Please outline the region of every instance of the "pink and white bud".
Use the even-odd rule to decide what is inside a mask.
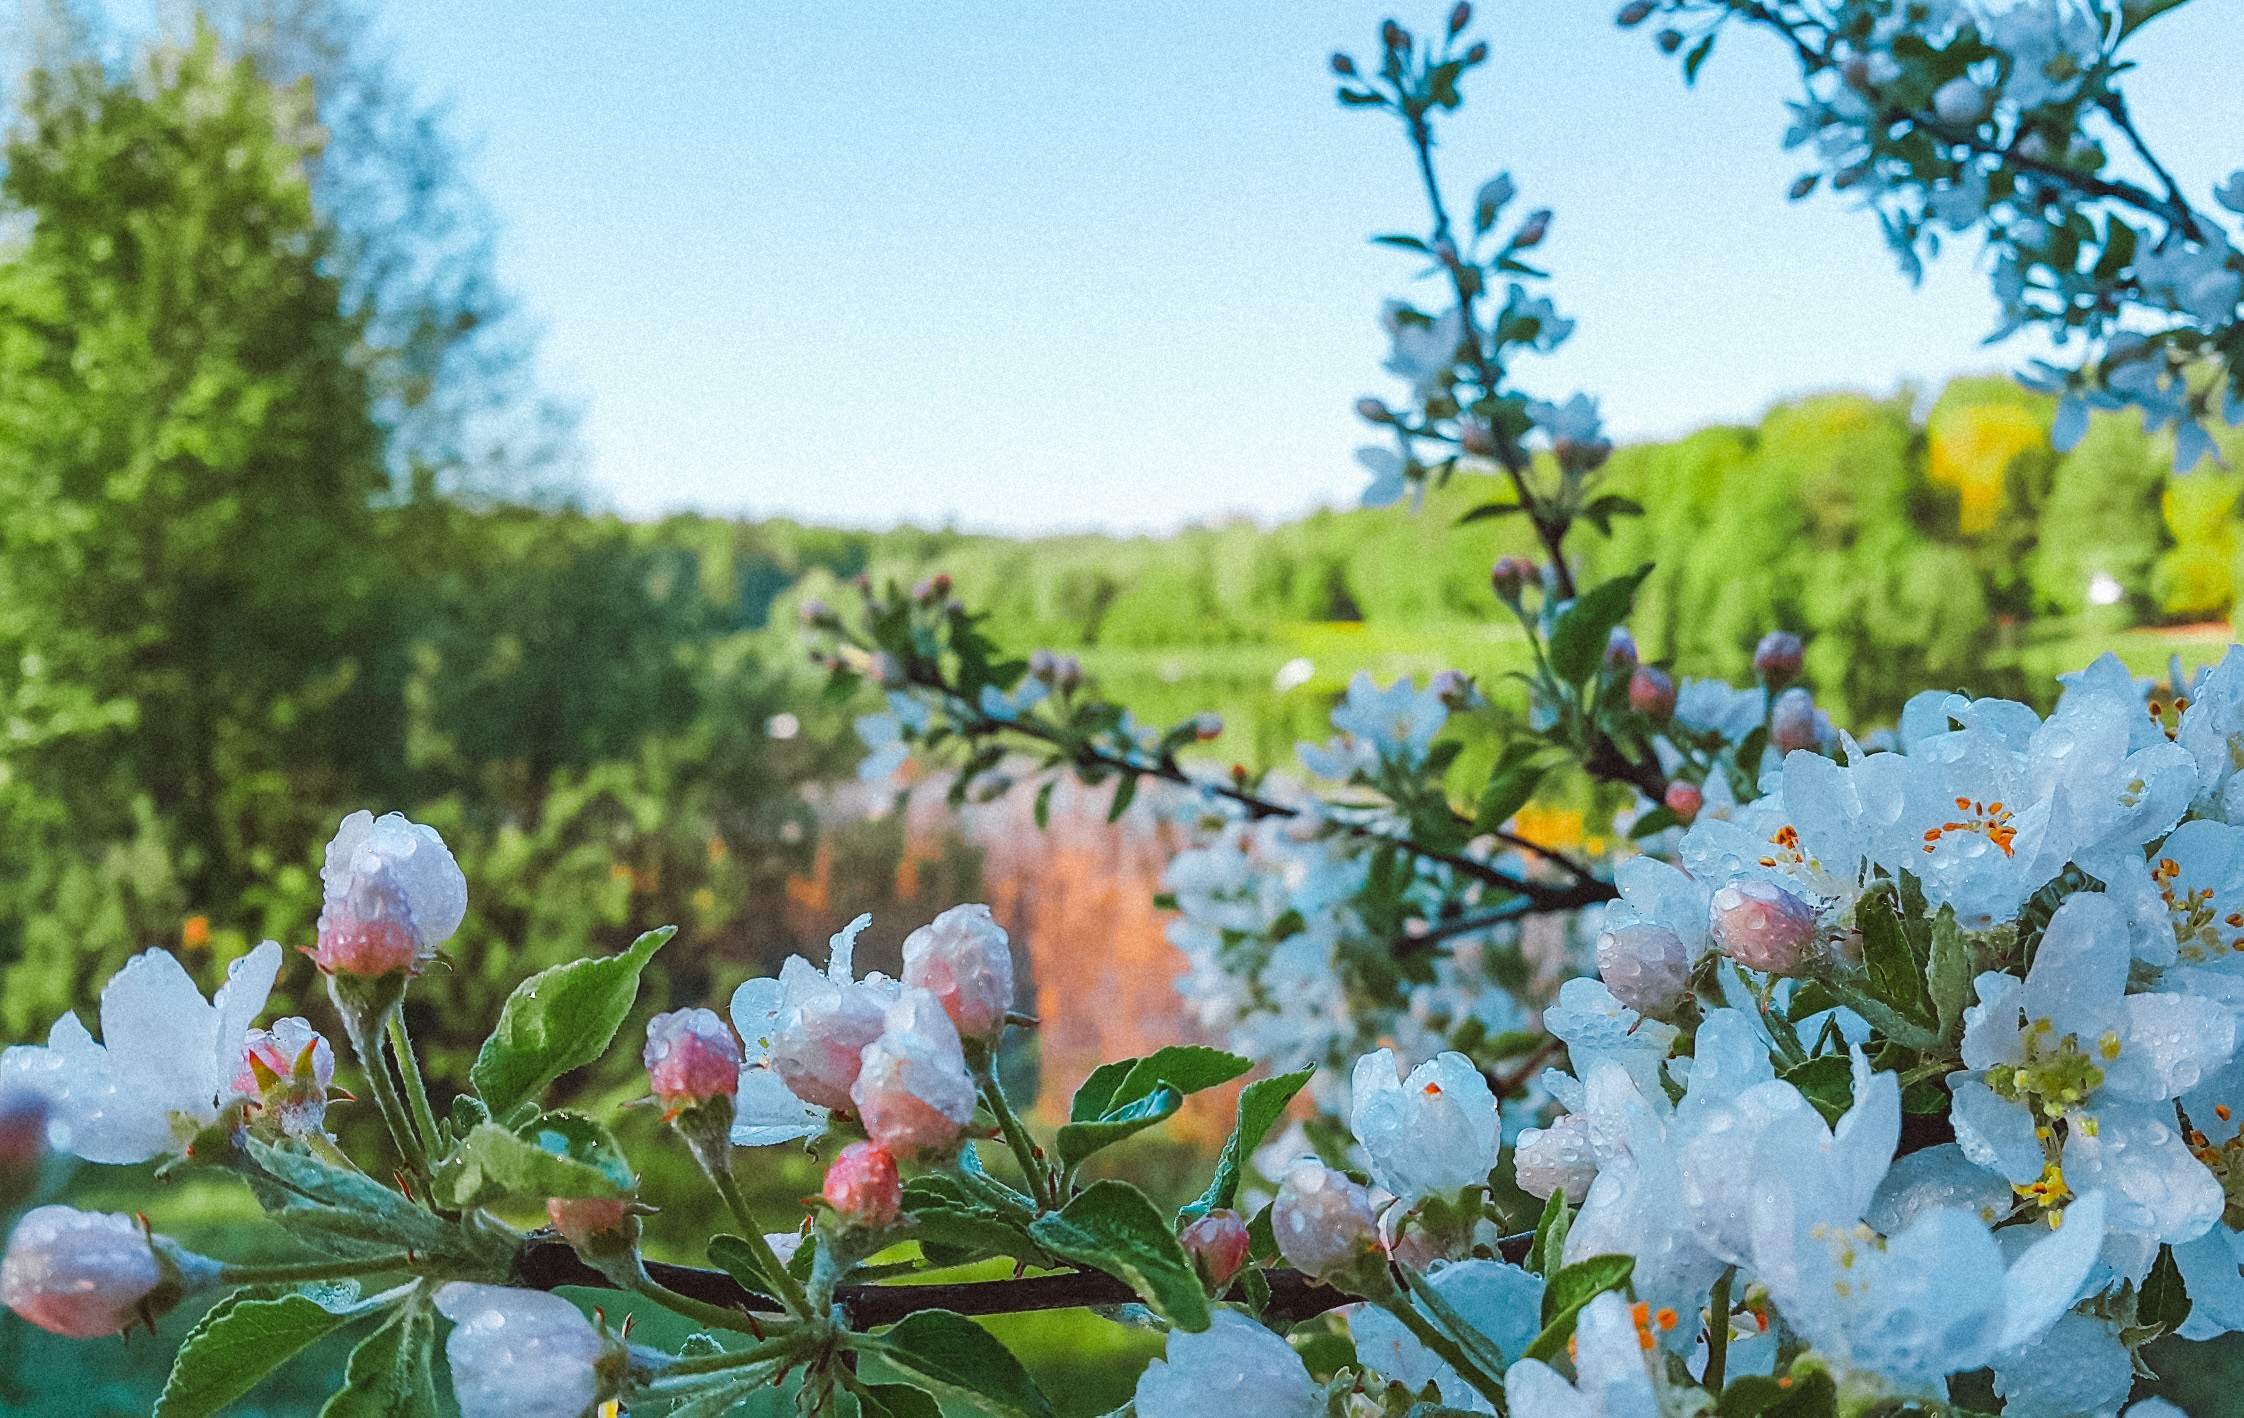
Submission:
[[[1342,1276],[1379,1252],[1379,1223],[1366,1188],[1320,1162],[1309,1160],[1296,1164],[1284,1177],[1272,1211],[1272,1230],[1283,1258],[1291,1265],[1317,1280]]]
[[[673,1112],[721,1097],[730,1099],[738,1088],[744,1055],[739,1041],[723,1018],[707,1008],[692,1008],[658,1014],[649,1021],[643,1059],[654,1096]]]
[[[1548,1128],[1522,1130],[1515,1145],[1515,1177],[1523,1192],[1546,1201],[1553,1193],[1562,1193],[1569,1204],[1580,1205],[1598,1171],[1587,1122],[1581,1115],[1569,1114],[1557,1118]]]
[[[1211,1291],[1220,1295],[1247,1262],[1251,1248],[1251,1240],[1247,1224],[1236,1211],[1217,1208],[1192,1221],[1180,1232],[1179,1240]]]
[[[30,1210],[16,1226],[0,1265],[0,1301],[28,1322],[54,1333],[75,1338],[95,1338],[118,1334],[140,1320],[144,1305],[166,1280],[166,1266],[140,1222],[127,1214],[83,1212],[66,1206],[50,1205]]]
[[[230,1083],[235,1095],[258,1100],[274,1122],[289,1136],[304,1137],[320,1131],[336,1068],[332,1046],[305,1018],[291,1017],[276,1020],[270,1029],[252,1028],[245,1037],[241,1062]]]
[[[906,937],[902,947],[902,981],[906,987],[925,990],[936,997],[964,1040],[990,1041],[1000,1032],[1014,997],[1013,964],[1007,936],[984,904],[955,905]]]
[[[1655,666],[1639,665],[1631,675],[1628,687],[1628,697],[1631,708],[1636,712],[1656,721],[1664,721],[1673,715],[1676,702],[1676,687],[1671,675]]]
[[[1797,968],[1817,938],[1817,912],[1811,903],[1772,881],[1748,878],[1716,890],[1711,901],[1711,932],[1722,952],[1741,965],[1770,974],[1788,974]]]
[[[1689,995],[1692,961],[1684,942],[1675,931],[1663,925],[1642,921],[1599,933],[1595,949],[1596,967],[1607,988],[1620,1003],[1643,1014],[1663,1018],[1673,1013]]]
[[[1786,684],[1800,674],[1804,659],[1804,648],[1800,636],[1788,631],[1774,630],[1765,635],[1758,643],[1753,660],[1754,671],[1763,681],[1772,685]]]
[[[1603,659],[1606,668],[1623,673],[1631,672],[1638,666],[1640,657],[1637,644],[1628,629],[1623,626],[1615,626],[1609,633]]]
[[[1812,695],[1804,688],[1794,687],[1779,694],[1771,710],[1769,728],[1769,743],[1781,753],[1814,749],[1821,740],[1821,723]]]
[[[1991,99],[1987,90],[1968,76],[1958,76],[1942,84],[1935,92],[1932,99],[1934,115],[1943,126],[1956,129],[1972,129],[1985,121],[1991,110]]]
[[[545,1206],[552,1229],[580,1251],[602,1248],[602,1244],[621,1235],[629,1226],[634,1215],[627,1201],[608,1198],[549,1198]]]
[[[1041,648],[1032,652],[1028,659],[1028,673],[1032,679],[1047,684],[1053,680],[1057,667],[1057,659],[1050,650]]]
[[[1454,669],[1445,669],[1434,674],[1429,682],[1428,691],[1453,713],[1466,711],[1479,702],[1480,696],[1471,678],[1462,672]]]
[[[850,1093],[860,1074],[864,1049],[882,1035],[891,993],[879,986],[862,981],[811,994],[787,1014],[771,1041],[770,1065],[797,1099],[831,1110],[847,1111],[852,1107]]]
[[[1355,409],[1359,417],[1370,423],[1382,425],[1394,423],[1396,418],[1393,411],[1379,399],[1365,395],[1356,402]]]
[[[323,902],[312,959],[324,974],[372,978],[417,970],[460,928],[467,902],[465,877],[437,831],[392,812],[377,819],[363,809],[346,817],[326,849],[322,870]]]
[[[1511,246],[1517,250],[1529,249],[1539,245],[1547,236],[1553,213],[1548,209],[1536,209],[1530,213],[1513,236]]]
[[[1222,715],[1211,712],[1205,712],[1195,717],[1193,724],[1194,737],[1201,742],[1210,742],[1221,736],[1225,726]]]
[[[896,1161],[888,1152],[872,1142],[858,1142],[844,1148],[829,1167],[820,1193],[844,1224],[873,1230],[894,1224],[901,1209],[901,1183]]]
[[[1663,795],[1663,803],[1681,822],[1688,824],[1694,821],[1703,806],[1704,796],[1701,788],[1698,784],[1678,779],[1668,784]]]
[[[620,1347],[600,1332],[575,1304],[556,1294],[507,1286],[452,1282],[437,1290],[435,1307],[454,1324],[445,1344],[461,1418],[581,1418],[620,1387],[626,1363]]]
[[[1616,15],[1616,24],[1623,28],[1632,28],[1639,25],[1653,13],[1654,7],[1653,0],[1629,0]]]
[[[1539,583],[1539,574],[1534,564],[1522,557],[1507,555],[1496,560],[1491,571],[1491,586],[1498,598],[1508,604],[1516,605],[1527,587]]]
[[[955,1147],[974,1110],[977,1089],[966,1067],[958,1031],[939,1000],[925,989],[906,989],[888,1010],[882,1035],[863,1051],[862,1067],[850,1096],[868,1136],[896,1159],[913,1159],[947,1154]]]

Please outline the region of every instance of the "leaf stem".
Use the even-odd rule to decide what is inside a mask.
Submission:
[[[974,1063],[982,1094],[997,1120],[1006,1142],[1027,1181],[1030,1193],[1041,1208],[1059,1205],[1058,1185],[1023,1123],[1005,1095],[998,1073],[994,1049],[984,1049]]]
[[[1707,1336],[1708,1352],[1704,1370],[1703,1385],[1708,1392],[1719,1397],[1726,1380],[1726,1365],[1730,1323],[1731,1294],[1736,1267],[1726,1267],[1714,1283],[1710,1296]]]

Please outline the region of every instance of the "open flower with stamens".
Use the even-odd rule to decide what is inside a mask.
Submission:
[[[1452,1051],[1427,1060],[1401,1079],[1394,1051],[1383,1048],[1359,1058],[1352,1077],[1351,1130],[1366,1155],[1372,1177],[1406,1208],[1427,1197],[1458,1195],[1468,1188],[1484,1186],[1497,1160],[1499,1139],[1498,1106],[1486,1079],[1465,1055]]]
[[[879,1037],[899,986],[881,975],[854,978],[854,945],[872,917],[862,914],[830,939],[828,964],[822,971],[800,956],[789,956],[776,978],[761,977],[744,982],[733,995],[729,1012],[743,1042],[743,1063],[732,1134],[736,1146],[765,1146],[816,1136],[825,1129],[829,1110],[851,1110],[850,1091],[861,1069],[863,1049]]]
[[[0,1055],[0,1089],[34,1091],[49,1102],[49,1138],[59,1150],[99,1163],[134,1163],[179,1152],[236,1097],[251,1023],[262,1010],[281,964],[281,948],[270,940],[233,962],[215,996],[207,1002],[182,965],[167,952],[153,949],[131,959],[103,988],[100,1007],[102,1041],[97,1043],[73,1013],[57,1019],[44,1046],[13,1046]]]

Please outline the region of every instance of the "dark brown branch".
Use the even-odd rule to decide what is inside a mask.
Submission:
[[[1136,1303],[1138,1298],[1128,1285],[1101,1272],[1081,1271],[1008,1279],[949,1283],[840,1286],[835,1299],[850,1329],[865,1330],[892,1324],[917,1311],[940,1308],[964,1315],[979,1316]],[[750,1314],[769,1315],[781,1311],[776,1301],[745,1288],[723,1271],[648,1261],[646,1270],[661,1285],[697,1301]],[[565,1241],[543,1234],[533,1237],[518,1259],[516,1278],[521,1287],[548,1291],[564,1287],[615,1289],[613,1283],[583,1262]],[[1280,1323],[1295,1323],[1352,1302],[1355,1297],[1314,1281],[1292,1268],[1272,1268],[1261,1271],[1272,1293],[1264,1315]],[[1504,1236],[1498,1243],[1498,1254],[1515,1263],[1524,1258],[1533,1241],[1532,1232]]]

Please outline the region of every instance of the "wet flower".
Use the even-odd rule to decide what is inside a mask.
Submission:
[[[1747,967],[1770,974],[1787,975],[1798,968],[1816,940],[1817,916],[1815,908],[1796,894],[1768,880],[1745,879],[1720,888],[1711,898],[1711,934],[1725,955]]]
[[[1402,1080],[1393,1050],[1383,1048],[1360,1057],[1353,1071],[1351,1129],[1367,1158],[1373,1179],[1407,1206],[1425,1197],[1453,1195],[1471,1187],[1484,1186],[1497,1158],[1499,1135],[1497,1103],[1484,1076],[1464,1054],[1447,1051],[1417,1066]]]
[[[1218,1308],[1205,1331],[1171,1330],[1162,1357],[1150,1361],[1137,1383],[1133,1406],[1139,1418],[1202,1418],[1217,1412],[1228,1418],[1319,1418],[1325,1411],[1324,1397],[1300,1358],[1284,1339],[1237,1311]]]
[[[673,1112],[696,1106],[718,1097],[730,1097],[738,1087],[742,1064],[741,1045],[725,1021],[712,1010],[693,1008],[658,1014],[649,1020],[643,1057],[653,1095]]]
[[[901,1183],[895,1159],[875,1143],[861,1142],[845,1147],[828,1168],[820,1195],[846,1225],[877,1229],[895,1223],[901,1207]]]
[[[926,989],[939,1000],[964,1040],[990,1042],[1000,1033],[1014,997],[1013,963],[1006,932],[995,923],[988,905],[971,904],[952,907],[906,937],[902,947],[904,987]]]
[[[616,1348],[571,1301],[550,1293],[492,1285],[455,1282],[444,1285],[435,1295],[436,1308],[455,1325],[444,1345],[462,1418],[580,1418],[615,1390],[619,1377]]]
[[[1366,1188],[1320,1162],[1305,1160],[1292,1167],[1283,1179],[1272,1212],[1272,1227],[1280,1252],[1289,1264],[1318,1280],[1335,1281],[1379,1252],[1379,1225]]]
[[[303,1137],[323,1131],[324,1113],[336,1069],[332,1046],[304,1017],[288,1017],[275,1021],[270,1029],[251,1029],[246,1037],[241,1065],[234,1075],[231,1089],[239,1096],[259,1099],[275,1125],[288,1136]]]
[[[1181,1229],[1179,1240],[1211,1291],[1220,1295],[1249,1259],[1251,1241],[1246,1223],[1237,1212],[1227,1209],[1215,1209],[1197,1218]]]
[[[978,1090],[967,1070],[958,1032],[937,998],[926,990],[906,989],[886,1013],[882,1035],[863,1050],[862,1067],[850,1095],[869,1137],[895,1158],[910,1159],[942,1155],[954,1148],[973,1113]]]
[[[418,970],[458,930],[467,909],[466,879],[437,831],[392,812],[378,819],[364,810],[347,815],[326,849],[322,870],[323,902],[313,959],[323,973],[371,978]]]
[[[1597,1174],[1597,1164],[1586,1119],[1571,1113],[1559,1116],[1546,1128],[1527,1128],[1520,1133],[1513,1148],[1516,1182],[1525,1193],[1544,1201],[1555,1193],[1562,1193],[1570,1205],[1580,1206]]]
[[[75,1338],[97,1338],[119,1333],[177,1300],[189,1287],[216,1276],[217,1264],[150,1237],[139,1220],[123,1214],[87,1212],[50,1204],[28,1212],[16,1225],[0,1263],[0,1302],[26,1320],[51,1332]]]
[[[147,951],[129,961],[104,987],[101,999],[102,1042],[96,1043],[74,1014],[65,1014],[52,1026],[45,1046],[14,1046],[0,1054],[0,1089],[32,1091],[48,1101],[52,1145],[92,1162],[132,1164],[179,1151],[234,1098],[250,1024],[263,1008],[282,960],[279,945],[267,941],[229,966],[226,981],[207,1003],[179,961],[162,950]]]

